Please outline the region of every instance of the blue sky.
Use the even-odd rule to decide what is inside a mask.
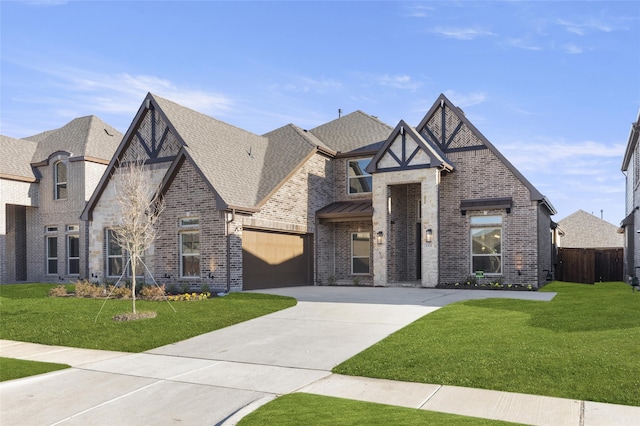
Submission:
[[[468,118],[557,208],[556,222],[581,208],[617,225],[624,216],[624,177],[619,169],[632,122],[636,119],[640,105],[640,1],[518,1],[326,2],[88,1],[1,1],[0,134],[20,138],[62,126],[77,116],[96,115],[125,133],[144,97],[149,91],[260,135],[291,122],[308,129],[336,118],[340,107],[345,114],[360,109],[395,127],[400,119],[416,126],[441,92],[465,111]]]

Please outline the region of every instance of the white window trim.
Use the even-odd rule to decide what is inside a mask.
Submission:
[[[58,250],[57,244],[58,244],[58,235],[47,235],[45,239],[46,249],[46,275],[58,275],[58,268],[57,261],[58,263],[58,258],[57,254]],[[50,248],[49,241],[51,239],[55,239],[56,249],[56,257],[51,257],[49,249]],[[56,271],[51,273],[49,266],[50,261],[56,261]],[[51,230],[47,232],[52,232]]]
[[[489,216],[470,216],[470,223],[469,237],[470,247],[470,274],[474,275],[476,272],[473,267],[473,261],[474,257],[498,257],[500,261],[500,273],[491,273],[483,270],[485,276],[502,276],[504,272],[503,249],[503,223],[502,216],[498,215],[491,215]],[[500,253],[476,254],[473,251],[473,229],[500,229]],[[478,217],[483,218],[490,218],[495,217],[500,219],[492,223],[472,224],[473,219]]]
[[[371,274],[371,232],[352,232],[350,235],[351,250],[350,255],[350,263],[351,275],[363,276],[367,276]],[[360,234],[368,234],[369,238],[369,256],[354,256],[354,249],[353,245],[354,241],[354,236]],[[368,261],[369,271],[365,273],[354,273],[354,259],[365,259],[365,257]]]
[[[198,234],[200,239],[200,229],[192,229],[195,227],[188,227],[191,229],[179,232],[179,242],[180,262],[180,266],[179,264],[180,269],[179,273],[181,278],[188,279],[200,279],[201,277],[200,272],[196,275],[184,275],[184,268],[183,262],[185,257],[197,257],[200,261],[201,254],[199,249],[197,254],[190,253],[186,254],[182,252],[183,244],[182,239],[184,235],[189,234]]]
[[[68,234],[66,237],[66,246],[67,268],[67,275],[75,276],[80,274],[80,239],[78,234]],[[78,257],[71,257],[71,245],[70,241],[73,237],[78,240]],[[71,260],[78,260],[78,272],[71,272]]]
[[[114,232],[112,228],[105,228],[105,258],[106,262],[105,269],[105,276],[112,278],[119,278],[122,276],[126,278],[132,278],[130,266],[128,262],[130,257],[129,253],[126,249],[121,247],[121,255],[110,255],[109,250],[110,244],[109,233]],[[121,258],[124,275],[110,275],[109,259]],[[136,278],[144,278],[145,274],[145,267],[138,263]],[[143,263],[145,259],[144,253],[140,259]],[[114,245],[118,243],[114,241]]]
[[[367,157],[365,158],[348,159],[346,163],[346,169],[347,183],[346,181],[347,186],[346,191],[348,195],[371,194],[373,191],[373,187],[371,187],[371,191],[367,192],[351,192],[351,185],[350,183],[352,179],[358,179],[364,177],[371,177],[371,181],[373,181],[372,175],[368,173],[363,169],[363,175],[351,176],[350,173],[350,162],[371,161],[373,157]]]
[[[66,200],[68,197],[68,177],[69,170],[68,165],[64,160],[60,160],[54,163],[53,171],[54,177],[54,200]],[[66,180],[62,182],[58,181],[59,176],[58,175],[58,168],[60,164],[64,165],[66,174]],[[59,196],[59,188],[64,185],[66,192],[66,196],[63,197]]]

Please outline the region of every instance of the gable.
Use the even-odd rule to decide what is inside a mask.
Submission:
[[[164,116],[155,108],[146,108],[135,129],[131,134],[127,146],[121,155],[121,161],[151,160],[153,162],[171,161],[177,154],[182,146],[178,139],[166,121]]]
[[[430,110],[416,129],[421,136],[435,144],[443,152],[450,152],[474,150],[489,149],[482,137],[479,137],[477,130],[471,126],[464,116],[463,111],[441,98],[440,102],[436,102],[435,109]]]
[[[462,110],[455,106],[442,93],[416,128],[417,132],[427,141],[433,144],[445,154],[453,152],[488,150],[502,162],[513,175],[529,189],[531,201],[540,201],[552,215],[556,213],[555,209],[550,203],[524,176],[521,172],[514,167],[502,153],[467,119]]]
[[[412,169],[436,167],[443,167],[450,170],[453,168],[444,155],[432,146],[417,132],[403,121],[401,121],[392,132],[388,139],[382,146],[367,168],[367,172],[371,173]]]

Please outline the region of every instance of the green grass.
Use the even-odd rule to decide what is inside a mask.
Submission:
[[[137,301],[137,311],[157,311],[157,318],[134,321],[116,322],[111,319],[115,315],[132,311],[131,300],[108,300],[95,323],[94,321],[105,300],[70,298],[54,298],[46,296],[52,285],[38,284],[0,285],[0,339],[23,341],[44,344],[129,352],[141,352],[235,324],[295,305],[296,301],[292,298],[264,294],[232,293],[226,296],[195,302],[171,302],[177,312],[173,312],[169,304],[163,301]]]
[[[407,381],[462,386],[640,406],[640,294],[631,292],[631,288],[623,283],[603,283],[592,285],[554,282],[542,290],[559,292],[551,302],[493,299],[466,301],[447,306],[422,318],[391,336],[334,368],[335,373]]]
[[[24,377],[70,368],[70,366],[63,364],[41,362],[22,360],[0,357],[0,382],[3,381],[12,380]]]
[[[338,398],[300,393],[295,393],[282,396],[250,413],[239,422],[237,426],[288,425],[316,425],[320,424],[341,425],[451,425],[457,426],[466,425],[470,426],[509,425],[513,423],[447,414],[415,409]]]

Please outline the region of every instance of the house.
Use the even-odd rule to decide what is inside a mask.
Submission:
[[[624,231],[624,248],[625,252],[624,267],[624,276],[630,281],[636,274],[636,268],[640,266],[640,191],[639,187],[640,181],[640,148],[638,144],[638,140],[640,132],[640,110],[635,122],[632,123],[631,128],[622,163],[621,169],[625,176],[626,191],[625,192],[625,217],[620,225]]]
[[[557,246],[565,248],[623,248],[624,244],[624,236],[619,232],[620,228],[604,220],[582,210],[578,210],[565,218],[559,221],[558,225],[562,232]]]
[[[486,280],[501,279],[509,283],[542,286],[552,265],[552,216],[556,211],[546,198],[506,159],[444,95],[439,96],[416,128],[401,120],[394,128],[359,110],[307,131],[291,123],[261,136],[217,120],[153,94],[147,95],[82,213],[89,235],[88,272],[99,281],[114,281],[127,274],[127,254],[114,243],[113,228],[119,222],[112,177],[119,164],[144,159],[146,172],[164,197],[165,209],[157,220],[158,234],[154,245],[144,254],[144,279],[154,278],[162,284],[199,288],[205,285],[215,291],[233,291],[277,286],[342,284],[435,286],[440,283],[461,281],[474,273]]]
[[[88,247],[86,223],[80,220],[80,215],[122,138],[122,134],[95,116],[88,116],[75,119],[59,129],[48,131],[23,139],[0,136],[3,157],[0,162],[0,283],[28,281],[48,282],[71,281],[88,276],[86,251]]]

